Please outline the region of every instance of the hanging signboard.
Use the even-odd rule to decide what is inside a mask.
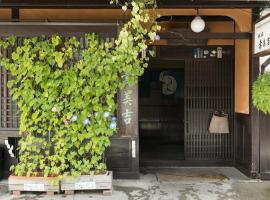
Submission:
[[[254,26],[254,54],[257,56],[263,56],[270,55],[270,14],[267,15],[256,22]]]

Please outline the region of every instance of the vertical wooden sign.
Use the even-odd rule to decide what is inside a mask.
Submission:
[[[135,85],[128,86],[118,93],[118,100],[117,98],[118,106],[117,114],[118,122],[118,126],[119,130],[118,134],[121,136],[125,136],[136,137],[138,136],[138,84],[133,84]]]

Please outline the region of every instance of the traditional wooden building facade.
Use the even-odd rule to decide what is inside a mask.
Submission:
[[[267,6],[267,1],[237,0],[224,1],[218,0],[177,1],[173,0],[159,1],[157,10],[151,13],[152,21],[158,21],[162,28],[160,39],[150,47],[155,50],[155,56],[150,62],[150,67],[140,79],[138,84],[120,92],[118,96],[118,104],[119,132],[112,139],[112,145],[106,154],[108,168],[113,169],[116,177],[133,178],[138,178],[140,169],[149,166],[159,167],[180,166],[235,166],[249,176],[270,179],[270,126],[270,117],[261,113],[252,106],[251,97],[252,84],[259,74],[259,58],[253,56],[253,24],[259,17],[259,12]],[[2,0],[0,4],[0,37],[15,35],[21,38],[48,34],[59,33],[67,37],[73,35],[80,36],[89,32],[95,32],[110,40],[117,37],[118,28],[129,16],[129,12],[123,12],[119,7],[111,6],[108,1],[96,0],[83,0],[75,1],[67,0],[49,1],[38,0],[34,1]],[[19,123],[16,104],[10,98],[6,84],[11,77],[5,69],[1,68],[0,82],[1,86],[0,111],[0,136],[3,140],[9,137],[11,142],[16,142]],[[223,110],[229,117],[230,134],[210,134],[208,128],[212,113],[216,110]],[[206,29],[200,33],[193,33],[190,29],[190,22],[198,13],[206,23]],[[131,100],[128,120],[124,101]],[[1,49],[1,53],[10,53]],[[14,161],[10,160],[6,165]],[[4,166],[5,171],[8,166]]]

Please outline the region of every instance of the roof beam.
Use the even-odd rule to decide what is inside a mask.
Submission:
[[[116,23],[74,23],[48,22],[0,22],[0,37],[7,37],[11,35],[14,35],[18,37],[32,37],[44,35],[52,35],[56,33],[65,36],[82,36],[88,33],[94,33],[98,34],[101,38],[117,38],[118,24]]]
[[[176,31],[170,31],[166,32],[162,32],[158,33],[160,35],[161,39],[176,39],[174,40],[181,39],[179,40],[188,39],[203,39],[201,40],[208,39],[251,39],[252,37],[252,33],[244,33],[246,32],[238,33],[218,33],[208,32],[194,33],[190,31],[180,31],[182,32]]]
[[[51,0],[23,0],[25,1],[17,0],[0,0],[0,7],[6,7],[11,8],[15,7],[24,8],[120,8],[114,5],[110,5],[109,0]],[[158,7],[163,8],[260,8],[265,7],[268,1],[244,0],[187,0],[157,0],[158,3]]]

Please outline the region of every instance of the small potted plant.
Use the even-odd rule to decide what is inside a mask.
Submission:
[[[253,97],[253,103],[256,108],[266,114],[269,113],[270,113],[270,74],[269,72],[265,72],[265,73],[259,75],[258,79],[254,82],[253,89],[253,94],[252,99]]]

